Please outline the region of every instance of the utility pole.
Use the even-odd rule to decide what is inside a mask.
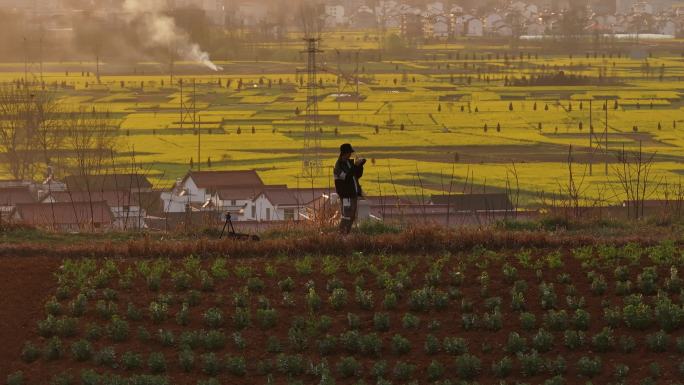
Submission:
[[[589,100],[589,114],[590,118],[589,119],[590,133],[589,137],[590,141],[590,150],[589,171],[589,175],[592,176],[593,174],[593,153],[594,155],[593,142],[594,131],[593,120],[593,109],[592,100]]]
[[[608,113],[608,100],[606,100],[605,103],[605,129],[604,133],[605,139],[605,174],[607,177],[608,173],[608,130],[609,126]]]
[[[308,76],[307,87],[307,95],[306,116],[304,137],[303,170],[304,175],[312,178],[319,175],[322,170],[321,157],[321,139],[318,100],[318,89],[319,87],[317,75],[318,68],[317,59],[317,55],[322,52],[318,47],[320,39],[308,37],[304,39],[307,44],[307,49],[306,51],[308,58],[306,71]]]
[[[359,62],[360,50],[357,50],[356,53],[356,59],[355,57],[356,63],[355,75],[356,97],[356,106],[357,112],[359,109],[359,101],[360,97],[359,88],[360,79],[359,66]]]
[[[199,125],[197,133],[198,133],[198,142],[197,159],[198,159],[197,163],[198,167],[198,171],[201,171],[201,116],[199,119]]]

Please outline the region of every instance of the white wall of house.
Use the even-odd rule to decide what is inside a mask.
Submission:
[[[198,204],[200,205],[206,203],[211,197],[207,192],[205,188],[199,188],[195,183],[192,177],[188,177],[178,186],[172,191],[162,191],[161,198],[164,204],[164,212],[178,213],[179,212],[186,212],[186,204]],[[185,191],[185,194],[179,195],[181,191]]]
[[[280,221],[301,220],[300,211],[296,206],[284,206],[274,205],[263,193],[255,199],[255,208],[257,215],[256,221]]]
[[[219,211],[224,212],[229,211],[233,216],[233,220],[238,221],[247,221],[256,220],[256,205],[254,201],[247,199],[227,200],[223,200],[219,198],[218,194],[216,194],[211,198],[213,204]]]

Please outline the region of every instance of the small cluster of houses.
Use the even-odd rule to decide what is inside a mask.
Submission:
[[[241,225],[266,226],[287,222],[313,221],[317,211],[327,207],[336,211],[338,202],[334,193],[326,188],[290,188],[284,185],[266,185],[255,170],[234,170],[229,171],[191,171],[183,178],[176,181],[169,189],[156,190],[145,176],[133,174],[113,174],[90,176],[67,176],[63,181],[49,180],[42,183],[27,181],[0,181],[0,224],[10,223],[67,232],[116,230],[121,231],[147,229],[164,231],[199,226],[221,226],[227,212],[231,214],[232,220]],[[427,221],[440,224],[480,223],[509,215],[513,212],[513,206],[505,194],[474,194],[468,195],[434,196],[430,201],[419,204],[400,197],[387,196],[367,197],[361,206],[359,219],[395,222]]]
[[[501,37],[522,36],[541,36],[554,34],[559,31],[564,12],[570,5],[569,1],[564,7],[555,2],[553,8],[543,1],[512,1],[497,9],[491,9],[483,13],[463,7],[461,2],[429,2],[420,6],[411,5],[394,0],[377,1],[374,6],[362,5],[352,10],[347,10],[342,4],[325,5],[325,19],[329,26],[362,29],[376,28],[380,26],[390,29],[399,29],[406,37],[418,37],[416,35],[429,39],[446,39],[462,36],[472,37],[495,36]],[[586,13],[585,28],[586,33],[596,32],[621,34],[634,33],[651,33],[675,36],[684,32],[684,4],[666,0],[654,1],[619,0],[592,0]],[[650,16],[647,25],[643,25],[644,15]]]

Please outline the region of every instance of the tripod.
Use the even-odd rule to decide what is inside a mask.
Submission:
[[[223,228],[219,237],[219,239],[222,239],[226,233],[227,228],[229,231],[227,235],[231,238],[241,240],[247,240],[258,241],[261,239],[256,235],[242,234],[236,232],[233,224],[232,217],[231,213],[227,212],[225,215],[225,220]]]

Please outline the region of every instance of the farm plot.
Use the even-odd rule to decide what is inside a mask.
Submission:
[[[305,383],[380,384],[523,383],[553,384],[600,383],[676,383],[684,377],[684,309],[682,303],[684,284],[679,272],[684,265],[683,253],[672,242],[649,247],[632,244],[622,247],[602,246],[560,250],[535,250],[519,249],[496,252],[477,247],[467,254],[430,256],[363,255],[244,260],[187,258],[183,260],[65,260],[56,274],[57,288],[44,304],[44,315],[38,320],[9,378],[10,384],[204,384]]]

